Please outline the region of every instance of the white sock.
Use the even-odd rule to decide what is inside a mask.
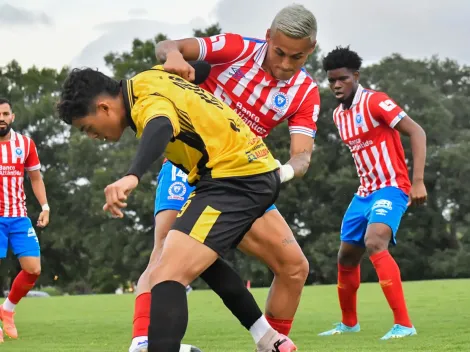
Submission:
[[[148,337],[146,336],[139,336],[134,338],[133,339],[130,348],[129,347],[129,352],[133,352],[137,347],[140,344],[138,343],[144,342],[148,340]]]
[[[264,315],[262,315],[252,326],[250,329],[250,332],[255,342],[255,344],[259,344],[258,343],[265,334],[272,328],[266,319]]]
[[[3,304],[3,308],[4,310],[9,312],[13,312],[16,306],[16,304],[14,304],[7,298]]]

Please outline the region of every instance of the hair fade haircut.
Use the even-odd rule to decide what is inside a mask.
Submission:
[[[0,105],[7,104],[11,107],[9,108],[12,109],[12,105],[10,101],[6,98],[0,97]]]
[[[362,63],[362,59],[356,52],[349,49],[349,46],[343,47],[338,46],[326,55],[323,60],[323,68],[326,72],[332,70],[342,68],[346,68],[353,71],[359,71],[361,67]]]
[[[316,41],[317,29],[317,21],[313,13],[300,4],[292,4],[280,10],[275,17],[271,25],[271,32],[278,30],[287,36],[292,38],[301,39],[309,37],[312,44]]]
[[[73,120],[82,118],[95,111],[95,102],[97,97],[101,95],[107,95],[115,98],[120,92],[120,83],[112,78],[96,70],[89,68],[80,69],[76,68],[71,71],[63,84],[59,101],[57,104],[57,111],[60,119],[66,123],[71,124]]]

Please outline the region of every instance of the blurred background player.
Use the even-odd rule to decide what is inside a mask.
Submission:
[[[325,336],[360,331],[356,309],[357,293],[360,283],[360,262],[366,250],[376,271],[384,294],[394,315],[394,327],[381,339],[399,338],[417,334],[408,314],[398,265],[388,251],[389,243],[396,244],[396,235],[402,217],[410,204],[423,204],[427,196],[424,180],[424,172],[426,153],[426,136],[424,130],[415,122],[385,93],[363,88],[359,83],[359,72],[362,60],[357,53],[347,48],[338,47],[324,58],[323,67],[326,72],[331,89],[339,103],[333,114],[333,119],[342,140],[350,148],[360,181],[360,185],[344,216],[341,228],[341,243],[338,256],[338,293],[342,314],[342,321],[333,329],[319,334]],[[400,133],[410,137],[413,160],[413,183],[410,182],[407,165],[400,137]]]
[[[281,10],[275,17],[266,34],[266,40],[260,40],[229,33],[203,38],[190,38],[174,41],[163,41],[157,44],[156,55],[167,71],[175,73],[192,82],[195,77],[194,68],[186,61],[193,60],[204,60],[213,65],[210,75],[201,86],[229,105],[237,113],[256,135],[265,138],[274,127],[284,122],[288,123],[291,136],[290,160],[281,167],[281,181],[285,182],[305,174],[309,166],[316,130],[316,122],[320,107],[320,99],[317,85],[303,67],[316,45],[317,23],[313,14],[302,5],[291,5]],[[308,262],[289,227],[273,204],[262,218],[257,220],[237,248],[259,258],[270,267],[275,276],[266,305],[265,314],[268,321],[276,330],[285,335],[289,334],[309,269]],[[155,244],[150,263],[157,260],[165,237],[184,203],[193,189],[187,182],[187,175],[169,162],[165,162],[158,177],[155,205]],[[224,260],[219,258],[201,277],[221,298],[234,315],[240,318],[244,309],[237,298],[245,290],[243,281]],[[129,352],[145,351],[150,309],[150,288],[148,284],[148,269],[138,281],[133,324],[133,339]],[[252,321],[241,323],[249,330]]]
[[[18,339],[18,333],[14,321],[15,307],[22,298],[33,288],[41,270],[39,241],[31,221],[27,214],[24,189],[24,170],[28,173],[34,194],[42,207],[37,223],[38,228],[48,226],[50,210],[47,201],[45,186],[40,171],[41,166],[35,144],[33,140],[12,130],[11,126],[15,118],[8,100],[0,97],[0,158],[1,162],[0,177],[3,185],[0,189],[0,258],[6,258],[9,245],[20,263],[22,269],[14,280],[8,296],[4,303],[0,306],[0,319],[3,323],[3,331],[11,338]],[[3,333],[0,328],[0,342],[3,342]]]

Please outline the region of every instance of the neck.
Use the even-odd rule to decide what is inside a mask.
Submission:
[[[351,94],[350,97],[343,102],[343,107],[345,110],[350,108],[352,104],[358,88],[356,87]]]
[[[4,136],[0,136],[0,142],[7,141],[9,141],[11,138],[11,131],[9,132]]]
[[[271,76],[275,78],[271,69],[270,68],[269,62],[268,59],[268,55],[266,54],[265,58],[261,66],[263,69],[265,71],[271,75]]]

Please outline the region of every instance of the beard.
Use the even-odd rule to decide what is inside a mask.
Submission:
[[[11,125],[9,124],[7,124],[7,126],[3,128],[0,128],[0,137],[4,137],[5,136],[9,133],[11,129]]]

